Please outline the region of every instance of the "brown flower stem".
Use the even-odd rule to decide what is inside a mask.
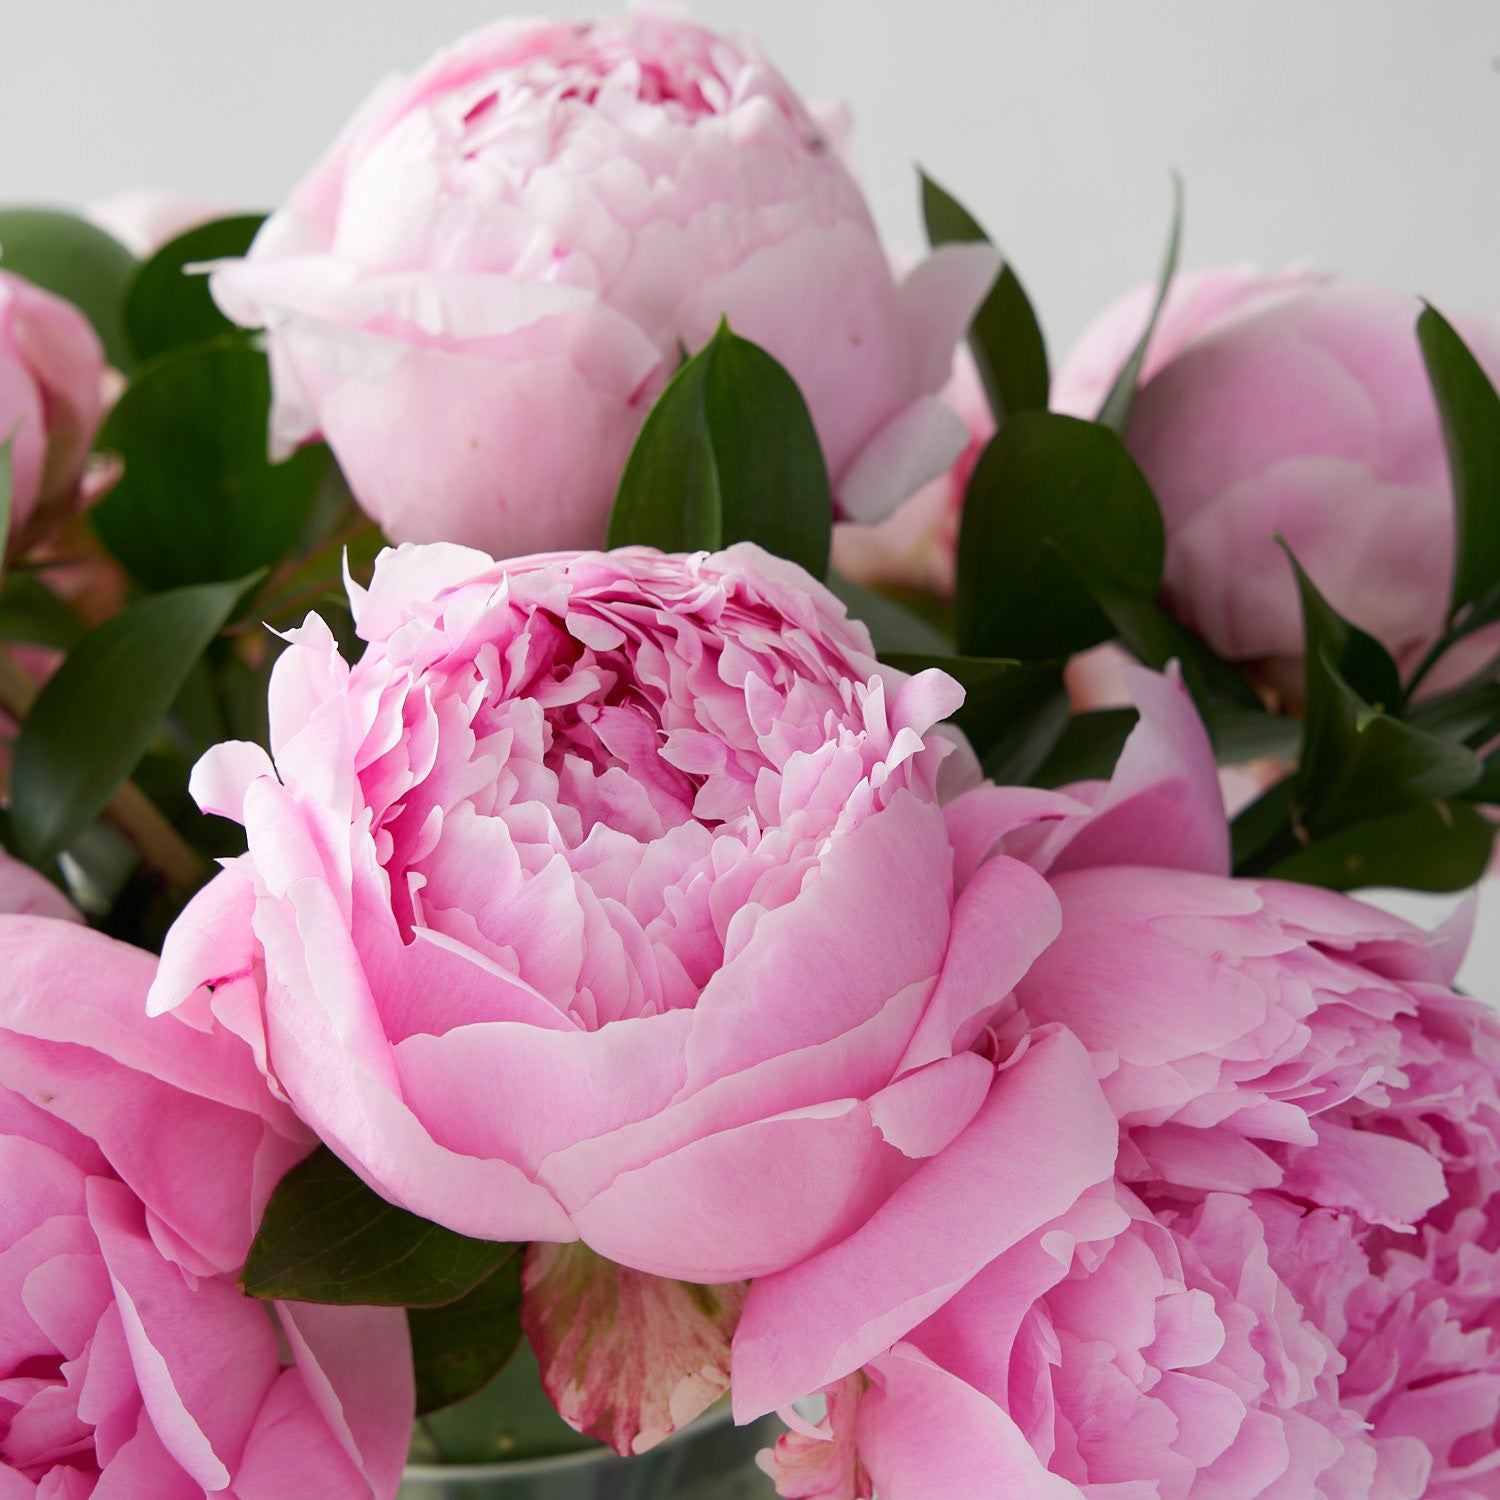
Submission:
[[[127,780],[117,789],[104,809],[104,817],[130,841],[146,866],[180,889],[191,891],[201,883],[208,869],[202,859],[171,825],[158,808],[134,782]],[[19,723],[24,721],[38,697],[38,685],[4,649],[0,647],[0,709]]]

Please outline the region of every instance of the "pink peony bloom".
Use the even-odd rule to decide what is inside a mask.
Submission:
[[[1269,684],[1291,693],[1301,691],[1302,624],[1295,577],[1273,537],[1281,534],[1333,606],[1384,643],[1408,671],[1438,635],[1447,608],[1454,540],[1451,486],[1441,432],[1414,329],[1420,305],[1412,296],[1302,272],[1267,278],[1231,268],[1180,279],[1158,330],[1125,439],[1160,500],[1168,537],[1163,599],[1228,660],[1253,664]],[[1091,416],[1145,323],[1149,293],[1140,288],[1095,321],[1060,371],[1052,397],[1057,410]],[[1493,378],[1500,376],[1500,323],[1468,318],[1458,328]],[[1446,677],[1479,665],[1496,644],[1493,634],[1458,651]]]
[[[11,437],[11,535],[16,536],[40,506],[68,504],[77,496],[84,464],[103,414],[104,355],[99,340],[78,309],[16,275],[0,270],[0,443]]]
[[[964,445],[963,426],[937,397],[961,336],[998,266],[988,246],[948,246],[896,286],[860,191],[806,108],[754,52],[680,20],[642,12],[595,22],[503,21],[476,32],[376,93],[268,223],[246,259],[218,270],[213,293],[232,319],[268,329],[275,393],[272,445],[282,451],[319,433],[331,444],[358,500],[394,540],[443,540],[486,547],[500,555],[603,543],[610,504],[635,431],[686,349],[700,349],[723,318],[789,368],[807,398],[843,512],[873,520],[946,468]]]
[[[1116,1174],[1003,1250],[938,1308],[854,1372],[829,1357],[843,1331],[812,1323],[814,1348],[799,1350],[796,1374],[823,1366],[834,1400],[824,1429],[790,1435],[767,1460],[785,1495],[840,1500],[960,1500],[1010,1493],[1046,1500],[1312,1500],[1471,1500],[1500,1494],[1500,1021],[1449,988],[1456,946],[1342,896],[1279,882],[1226,879],[1218,852],[1151,815],[1158,791],[1176,787],[1189,825],[1198,821],[1212,773],[1204,736],[1179,733],[1170,692],[1134,673],[1144,721],[1111,790],[1087,794],[1098,810],[1062,821],[1035,850],[1063,904],[1062,934],[1022,975],[1008,1013],[991,1018],[998,1047],[1024,1051],[1047,1026],[1083,1043],[1121,1133]],[[771,1403],[793,1394],[757,1358],[733,1376]]]
[[[147,1021],[143,1004],[155,963],[151,956],[71,924],[36,917],[0,916],[0,1123],[4,1216],[0,1247],[0,1494],[20,1500],[114,1495],[182,1500],[219,1494],[239,1500],[280,1500],[309,1490],[341,1500],[389,1500],[398,1485],[414,1407],[410,1352],[402,1310],[257,1303],[234,1286],[260,1214],[277,1179],[313,1144],[309,1132],[269,1093],[247,1047],[206,1013]]]
[[[1056,930],[1054,901],[1039,875],[1014,859],[963,860],[938,790],[976,777],[970,756],[934,725],[961,701],[957,685],[937,671],[910,678],[876,664],[865,631],[807,574],[748,545],[682,559],[642,549],[532,557],[501,566],[475,551],[436,545],[383,553],[368,593],[352,591],[365,656],[351,669],[316,616],[291,636],[270,689],[274,764],[254,745],[222,745],[198,766],[192,786],[201,806],[244,822],[250,848],[194,900],[169,936],[152,1007],[171,1007],[204,983],[249,1032],[264,1014],[266,1064],[302,1117],[381,1194],[464,1233],[500,1239],[576,1240],[638,1271],[724,1283],[780,1269],[844,1240],[896,1192],[963,1195],[962,1182],[924,1167],[986,1112],[995,1066],[971,1048],[991,1011]],[[993,835],[1077,804],[1029,790],[1010,803]]]
[[[869,525],[853,521],[841,522],[833,528],[832,566],[846,577],[865,586],[892,585],[947,599],[954,593],[958,536],[968,484],[979,458],[996,429],[974,360],[964,345],[955,354],[952,375],[941,395],[963,421],[969,435],[967,444],[947,472],[929,482],[884,519]]]

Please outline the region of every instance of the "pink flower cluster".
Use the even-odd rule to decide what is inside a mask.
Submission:
[[[592,23],[502,21],[474,33],[376,93],[263,229],[247,257],[216,272],[213,293],[231,318],[267,329],[275,392],[273,439],[283,449],[320,434],[330,443],[360,503],[395,541],[445,541],[482,546],[500,555],[603,544],[610,504],[633,436],[682,356],[703,346],[722,318],[788,367],[807,399],[842,511],[875,520],[950,464],[964,445],[963,425],[937,397],[960,338],[999,264],[987,245],[946,246],[896,285],[859,188],[839,158],[834,137],[754,51],[688,23],[644,10]]]
[[[569,1347],[545,1299],[599,1308],[628,1293],[653,1387],[633,1428],[610,1371],[592,1392],[571,1363],[554,1392],[573,1413],[612,1412],[610,1437],[628,1451],[689,1417],[729,1379],[742,1418],[828,1391],[830,1425],[788,1436],[771,1463],[787,1496],[937,1500],[993,1493],[1180,1497],[1492,1495],[1500,1398],[1500,1025],[1449,988],[1453,946],[1342,897],[1283,883],[1235,881],[1208,739],[1180,685],[1136,670],[1130,678],[1143,715],[1111,782],[1056,793],[983,784],[964,749],[932,726],[957,700],[948,678],[891,672],[820,585],[752,548],[683,559],[640,550],[538,557],[503,566],[463,548],[405,548],[385,555],[354,611],[369,648],[351,669],[316,618],[295,633],[273,684],[273,751],[221,746],[194,778],[204,806],[244,820],[251,849],[200,895],[170,936],[152,1006],[183,1005],[248,1037],[279,1091],[379,1192],[467,1233],[583,1243],[623,1268],[549,1252],[528,1271],[529,1326]],[[640,1274],[718,1284],[716,1321],[693,1332],[689,1302]]]
[[[1001,1055],[1020,1059],[1059,1026],[1084,1044],[1120,1134],[1112,1181],[1074,1172],[1075,1201],[995,1256],[938,1307],[902,1320],[869,1359],[827,1324],[838,1282],[811,1270],[775,1311],[783,1326],[801,1313],[811,1334],[790,1358],[770,1325],[745,1318],[736,1352],[736,1406],[746,1415],[787,1401],[818,1380],[828,1388],[828,1423],[785,1438],[768,1462],[784,1496],[940,1500],[992,1493],[1044,1496],[1194,1497],[1481,1497],[1500,1491],[1500,1017],[1449,988],[1456,945],[1341,896],[1279,882],[1226,879],[1220,860],[1186,857],[1141,779],[1136,792],[1056,829],[1031,851],[1062,905],[1061,934],[1031,966],[991,1029]],[[1180,724],[1152,752],[1160,772],[1195,746]],[[1117,773],[1117,792],[1148,767],[1143,737]],[[1167,725],[1150,688],[1142,737]]]
[[[6,1187],[0,1223],[0,1493],[8,1500],[76,1500],[105,1495],[191,1500],[213,1494],[248,1500],[286,1500],[316,1475],[317,1493],[345,1500],[389,1500],[399,1479],[413,1406],[411,1360],[402,1310],[256,1303],[233,1284],[273,1186],[314,1144],[309,1131],[267,1089],[247,1046],[231,1033],[170,1018],[148,1023],[143,1004],[154,966],[151,956],[56,917],[0,915],[0,1158]],[[34,897],[0,869],[0,905]]]
[[[83,468],[104,410],[104,356],[99,340],[79,309],[15,274],[0,269],[0,444],[10,440],[11,491],[10,532],[15,536],[42,505],[64,505],[76,497]]]

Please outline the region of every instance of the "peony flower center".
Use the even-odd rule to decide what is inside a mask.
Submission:
[[[820,847],[889,746],[883,733],[869,734],[857,665],[762,602],[713,587],[644,599],[637,586],[576,594],[563,609],[506,602],[446,651],[404,665],[388,681],[381,704],[391,726],[371,733],[395,742],[359,773],[378,858],[387,872],[393,910],[408,942],[421,927],[436,930],[514,971],[585,1024],[691,1003],[722,961],[738,914],[776,906],[795,896]]]

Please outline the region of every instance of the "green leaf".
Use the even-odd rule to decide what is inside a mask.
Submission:
[[[968,340],[996,423],[1002,423],[1020,411],[1046,409],[1049,395],[1049,372],[1044,336],[1024,288],[1007,261],[973,321]],[[986,232],[961,204],[923,172],[921,176],[923,213],[929,241],[934,247],[951,242],[990,242]]]
[[[177,590],[143,599],[86,635],[43,688],[25,722],[16,746],[12,778],[12,813],[18,844],[32,863],[43,866],[70,843],[97,816],[140,759],[187,676],[253,579]]]
[[[1471,886],[1482,876],[1488,864],[1497,829],[1471,806],[1438,803],[1423,805],[1357,824],[1292,854],[1270,867],[1270,876],[1341,890],[1372,886],[1393,886],[1436,892],[1457,891]]]
[[[1134,708],[1115,708],[1075,714],[1056,746],[1033,780],[1041,786],[1055,786],[1078,780],[1108,779],[1128,736],[1139,720]],[[1299,743],[1301,727],[1298,721],[1235,708],[1221,708],[1204,715],[1219,765],[1239,765],[1268,755],[1290,761]]]
[[[91,322],[102,342],[110,365],[129,371],[134,360],[123,318],[124,295],[138,264],[134,256],[108,234],[73,214],[45,208],[13,208],[0,210],[0,268],[22,276],[76,305]]]
[[[523,1335],[520,1318],[521,1298],[522,1246],[514,1246],[499,1267],[463,1296],[442,1306],[408,1309],[417,1394],[416,1410],[419,1415],[449,1406],[474,1394],[492,1379],[516,1351]]]
[[[1138,713],[1130,707],[1083,712],[1073,716],[1045,761],[1038,769],[1033,779],[1037,785],[1055,787],[1082,780],[1105,780],[1111,775],[1128,736],[1138,721]]]
[[[1297,719],[1268,713],[1262,708],[1251,710],[1228,706],[1211,708],[1204,716],[1214,747],[1217,760],[1222,765],[1239,765],[1269,757],[1291,766],[1299,756],[1302,737],[1302,723]]]
[[[1231,825],[1232,869],[1236,876],[1259,874],[1300,847],[1293,820],[1297,809],[1297,787],[1295,778],[1288,777],[1274,783],[1236,816]]]
[[[1173,213],[1163,263],[1158,277],[1156,297],[1146,327],[1107,395],[1096,420],[1122,434],[1128,422],[1137,391],[1140,374],[1153,335],[1178,265],[1183,213],[1183,185],[1181,177],[1173,172]]]
[[[170,352],[145,367],[114,408],[102,429],[98,446],[118,452],[125,462],[120,481],[90,513],[103,544],[143,583],[154,590],[233,578],[276,562],[294,546],[310,512],[327,459],[327,450],[320,445],[303,448],[283,463],[271,465],[265,449],[271,388],[264,354],[238,343],[224,342]]]
[[[1500,733],[1500,684],[1489,684],[1476,689],[1467,689],[1432,697],[1416,705],[1407,716],[1411,722],[1425,730],[1462,742],[1479,751]]]
[[[1480,779],[1465,791],[1466,800],[1482,804],[1500,804],[1500,753],[1490,755],[1484,762],[1484,769]]]
[[[958,645],[963,654],[1036,660],[1063,657],[1111,638],[1116,628],[1095,600],[1098,588],[1150,600],[1160,583],[1164,542],[1161,516],[1151,489],[1114,431],[1091,423],[1047,412],[1024,412],[1006,423],[982,454],[970,482],[962,518],[958,551],[955,623]]]
[[[245,254],[265,217],[259,214],[221,219],[192,228],[168,242],[139,268],[125,296],[124,320],[138,360],[146,361],[169,350],[226,335],[249,337],[220,313],[209,294],[207,273],[186,273],[183,267]]]
[[[1451,621],[1466,606],[1495,591],[1500,581],[1500,397],[1466,344],[1443,316],[1428,305],[1417,319],[1417,333],[1439,414],[1452,478],[1455,513],[1455,562],[1449,616]]]
[[[770,355],[721,324],[713,339],[679,369],[648,415],[629,456],[610,519],[608,542],[611,547],[638,543],[676,552],[720,548],[746,539],[799,564],[818,579],[826,573],[831,531],[832,503],[826,467],[807,405],[791,376]]]
[[[414,1462],[473,1464],[526,1460],[589,1451],[605,1455],[610,1451],[605,1445],[574,1430],[563,1421],[543,1389],[538,1363],[529,1343],[523,1340],[500,1373],[465,1401],[417,1420],[411,1455]]]
[[[0,640],[45,646],[66,651],[71,649],[86,633],[86,626],[71,609],[40,582],[34,573],[22,571],[8,575],[0,589]]]
[[[992,742],[982,760],[983,771],[990,780],[1001,785],[1021,785],[1035,783],[1038,773],[1067,729],[1072,711],[1066,690],[1060,684],[1052,693],[1034,701],[1017,713],[1003,733]]]
[[[1062,673],[1056,665],[1027,665],[1014,660],[892,652],[882,657],[888,664],[910,674],[936,667],[954,678],[965,688],[965,701],[951,720],[962,730],[982,760],[1016,728],[1062,688]]]
[[[1314,841],[1365,821],[1458,794],[1478,780],[1483,768],[1477,756],[1465,746],[1391,716],[1384,708],[1400,699],[1398,668],[1380,643],[1342,618],[1331,608],[1288,548],[1302,596],[1307,666],[1304,750],[1296,782],[1301,824]]]
[[[1160,672],[1174,659],[1181,664],[1185,683],[1204,716],[1219,708],[1264,712],[1258,695],[1234,667],[1216,655],[1201,638],[1174,619],[1152,599],[1127,592],[1109,584],[1095,582],[1092,592],[1126,647],[1142,662]]]
[[[877,654],[907,653],[942,657],[951,651],[951,643],[935,625],[883,592],[856,583],[835,572],[830,572],[826,581],[828,588],[845,606],[851,617],[862,622],[870,632]]]
[[[346,1305],[357,1304],[432,1307],[451,1302],[471,1291],[516,1251],[512,1244],[473,1239],[433,1223],[383,1200],[326,1147],[321,1147],[283,1178],[273,1193],[241,1277],[242,1289],[254,1296]]]

